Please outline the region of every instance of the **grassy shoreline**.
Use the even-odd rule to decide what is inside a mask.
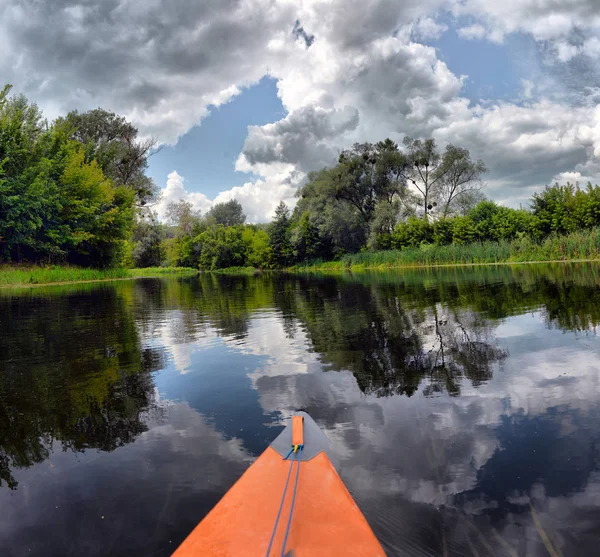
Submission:
[[[22,267],[6,266],[0,268],[0,288],[9,288],[30,287],[50,285],[84,283],[123,280],[129,280],[142,277],[153,277],[171,274],[182,275],[190,275],[198,273],[196,269],[181,267],[159,268],[126,269],[120,268],[103,270],[60,266],[44,267]]]
[[[370,265],[334,266],[325,264],[321,265],[296,266],[286,270],[289,272],[325,272],[370,271],[399,270],[404,269],[411,270],[445,268],[478,267],[501,266],[519,266],[532,265],[582,263],[600,263],[600,255],[598,258],[578,259],[531,260],[529,261],[506,261],[471,263],[456,263],[434,264],[400,264],[380,265],[376,266]]]
[[[600,229],[582,231],[563,236],[551,236],[540,242],[535,242],[528,238],[523,238],[511,241],[487,242],[478,242],[462,245],[453,244],[440,246],[430,244],[415,248],[374,252],[363,252],[345,256],[339,260],[327,262],[317,261],[304,265],[297,265],[291,268],[291,272],[302,271],[334,271],[378,269],[443,267],[451,266],[498,265],[509,265],[535,263],[574,262],[587,262],[600,260]]]

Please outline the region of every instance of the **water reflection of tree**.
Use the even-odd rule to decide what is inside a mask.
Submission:
[[[141,349],[137,333],[127,302],[120,297],[112,287],[97,288],[77,294],[54,295],[50,294],[26,295],[0,298],[0,465],[0,481],[14,488],[17,484],[12,473],[14,469],[28,467],[47,458],[56,442],[64,449],[78,451],[91,448],[109,451],[134,440],[145,428],[142,416],[152,402],[154,389],[150,373],[160,365],[160,356]]]
[[[462,377],[467,377],[475,385],[491,378],[493,364],[503,360],[506,354],[495,345],[490,322],[470,310],[450,310],[439,302],[434,292],[428,290],[426,302],[419,307],[404,297],[404,291],[393,288],[367,287],[356,284],[342,284],[328,285],[321,290],[313,284],[311,290],[321,296],[322,304],[313,294],[312,301],[320,309],[299,313],[306,316],[311,337],[316,349],[324,355],[334,369],[349,369],[354,373],[362,390],[380,396],[396,394],[412,395],[424,378],[428,378],[427,395],[446,390],[453,394],[459,394]]]
[[[347,369],[353,372],[362,390],[382,396],[414,393],[425,378],[428,383],[424,389],[429,396],[442,391],[457,395],[465,378],[475,385],[490,379],[494,368],[502,363],[506,355],[495,342],[493,330],[499,319],[533,310],[542,311],[550,327],[558,327],[564,330],[588,330],[600,322],[600,266],[562,265],[557,266],[485,267],[410,271],[338,277],[306,277],[275,275],[240,277],[204,275],[198,280],[180,283],[175,305],[196,308],[198,319],[211,324],[220,334],[241,339],[247,334],[249,321],[258,310],[278,310],[288,337],[294,337],[298,327],[305,329],[315,350],[321,354],[324,362],[332,369]]]
[[[424,389],[425,395],[432,395],[445,389],[450,394],[460,394],[460,381],[464,376],[471,381],[472,385],[477,386],[492,378],[494,364],[503,362],[508,353],[496,345],[492,328],[488,320],[482,318],[480,314],[467,310],[448,310],[444,316],[440,314],[440,308],[436,305],[431,309],[435,336],[435,341],[427,356],[424,366],[432,369],[429,373],[430,382]]]

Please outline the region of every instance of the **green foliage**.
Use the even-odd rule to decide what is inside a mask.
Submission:
[[[241,205],[237,200],[233,199],[227,202],[215,204],[208,213],[208,216],[214,218],[216,225],[230,226],[244,225],[246,218]]]
[[[454,218],[453,227],[453,243],[460,245],[469,244],[478,240],[478,230],[477,225],[469,216],[461,217],[463,216]]]
[[[164,258],[164,251],[162,246],[163,234],[163,227],[158,221],[156,215],[151,214],[146,218],[140,218],[134,227],[131,245],[131,264],[126,266],[139,268],[160,266]]]
[[[48,232],[50,239],[59,243],[68,254],[67,259],[73,263],[84,266],[108,267],[115,264],[119,259],[124,240],[130,235],[133,217],[133,192],[123,187],[116,187],[104,177],[101,169],[95,161],[85,163],[83,151],[75,142],[67,143],[64,170],[59,181],[61,188],[61,208],[57,216],[57,226]]]
[[[600,259],[600,227],[586,231],[577,231],[565,236],[552,235],[541,242],[536,242],[525,236],[510,241],[506,240],[479,242],[464,244],[454,243],[442,246],[434,246],[426,245],[421,247],[377,252],[364,252],[346,256],[339,261],[305,267],[315,269],[334,270],[366,268],[469,264],[483,264],[509,262],[563,261],[568,260],[593,260]]]
[[[292,263],[293,251],[291,241],[290,221],[289,210],[283,201],[276,207],[275,216],[273,221],[270,225],[268,230],[269,240],[274,265],[278,267],[284,267]]]
[[[200,268],[207,270],[211,270],[228,267],[244,266],[246,258],[247,245],[242,237],[243,226],[225,227],[219,225],[214,228],[209,228],[194,239],[194,244],[199,254],[199,262]]]
[[[72,138],[85,146],[86,161],[96,160],[106,176],[112,180],[117,186],[123,186],[134,192],[137,203],[142,207],[157,197],[158,189],[149,177],[144,174],[148,164],[147,160],[157,142],[155,139],[137,140],[138,130],[123,117],[111,112],[98,108],[81,114],[76,111],[69,113],[65,119],[60,119],[58,123],[68,131]]]
[[[394,249],[400,249],[408,247],[417,247],[424,243],[432,243],[434,240],[434,228],[432,224],[425,220],[414,217],[409,217],[408,221],[400,223],[396,226],[392,235],[391,246]]]
[[[197,274],[198,270],[194,268],[186,267],[147,267],[145,268],[136,268],[127,270],[128,276],[135,277],[151,277],[171,274],[182,275],[190,275]]]
[[[272,251],[269,240],[269,236],[266,231],[254,227],[248,226],[242,231],[242,238],[246,245],[247,265],[256,268],[270,268],[272,260]]]
[[[306,210],[301,216],[299,220],[292,229],[291,234],[291,242],[293,250],[294,260],[302,262],[316,258],[321,250],[318,227],[312,222],[310,212]]]
[[[109,269],[105,270],[60,266],[50,266],[46,267],[0,267],[0,286],[25,286],[54,283],[87,281],[106,280],[125,278],[129,276],[128,271],[124,269]]]
[[[446,245],[452,243],[454,235],[454,227],[455,219],[442,219],[435,222],[433,226],[433,240],[436,245]]]
[[[35,104],[30,103],[22,96],[8,98],[6,87],[0,95],[0,258],[6,261],[55,262],[64,261],[84,266],[107,267],[119,262],[133,222],[133,190],[115,184],[106,177],[97,161],[87,159],[84,146],[79,142],[71,139],[65,120],[48,127]]]
[[[563,234],[584,228],[589,228],[600,224],[600,187],[588,184],[584,191],[574,184],[567,183],[565,186],[555,185],[551,187],[546,187],[544,191],[533,195],[531,206],[532,214],[536,217],[535,224],[535,232],[537,237],[543,237],[553,232]]]

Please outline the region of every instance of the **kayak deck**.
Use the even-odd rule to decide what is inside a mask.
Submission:
[[[384,552],[364,517],[340,478],[327,455],[328,441],[313,420],[305,413],[298,413],[287,427],[250,467],[192,532],[176,551],[172,557],[234,557],[247,556],[265,557],[271,544],[268,556],[304,557],[357,556],[384,557]]]

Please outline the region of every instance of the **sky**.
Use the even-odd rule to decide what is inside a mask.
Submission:
[[[0,77],[40,106],[49,120],[74,109],[82,111],[100,106],[124,115],[138,127],[141,135],[157,137],[163,148],[151,157],[148,171],[163,193],[156,210],[162,215],[167,204],[185,198],[205,213],[215,203],[235,198],[242,204],[250,222],[267,221],[281,199],[293,207],[296,193],[309,172],[335,163],[339,152],[357,142],[376,141],[389,137],[400,143],[404,136],[433,137],[441,148],[451,142],[466,148],[488,165],[486,195],[496,201],[517,207],[550,182],[600,182],[600,11],[595,0],[257,0],[0,0]]]

